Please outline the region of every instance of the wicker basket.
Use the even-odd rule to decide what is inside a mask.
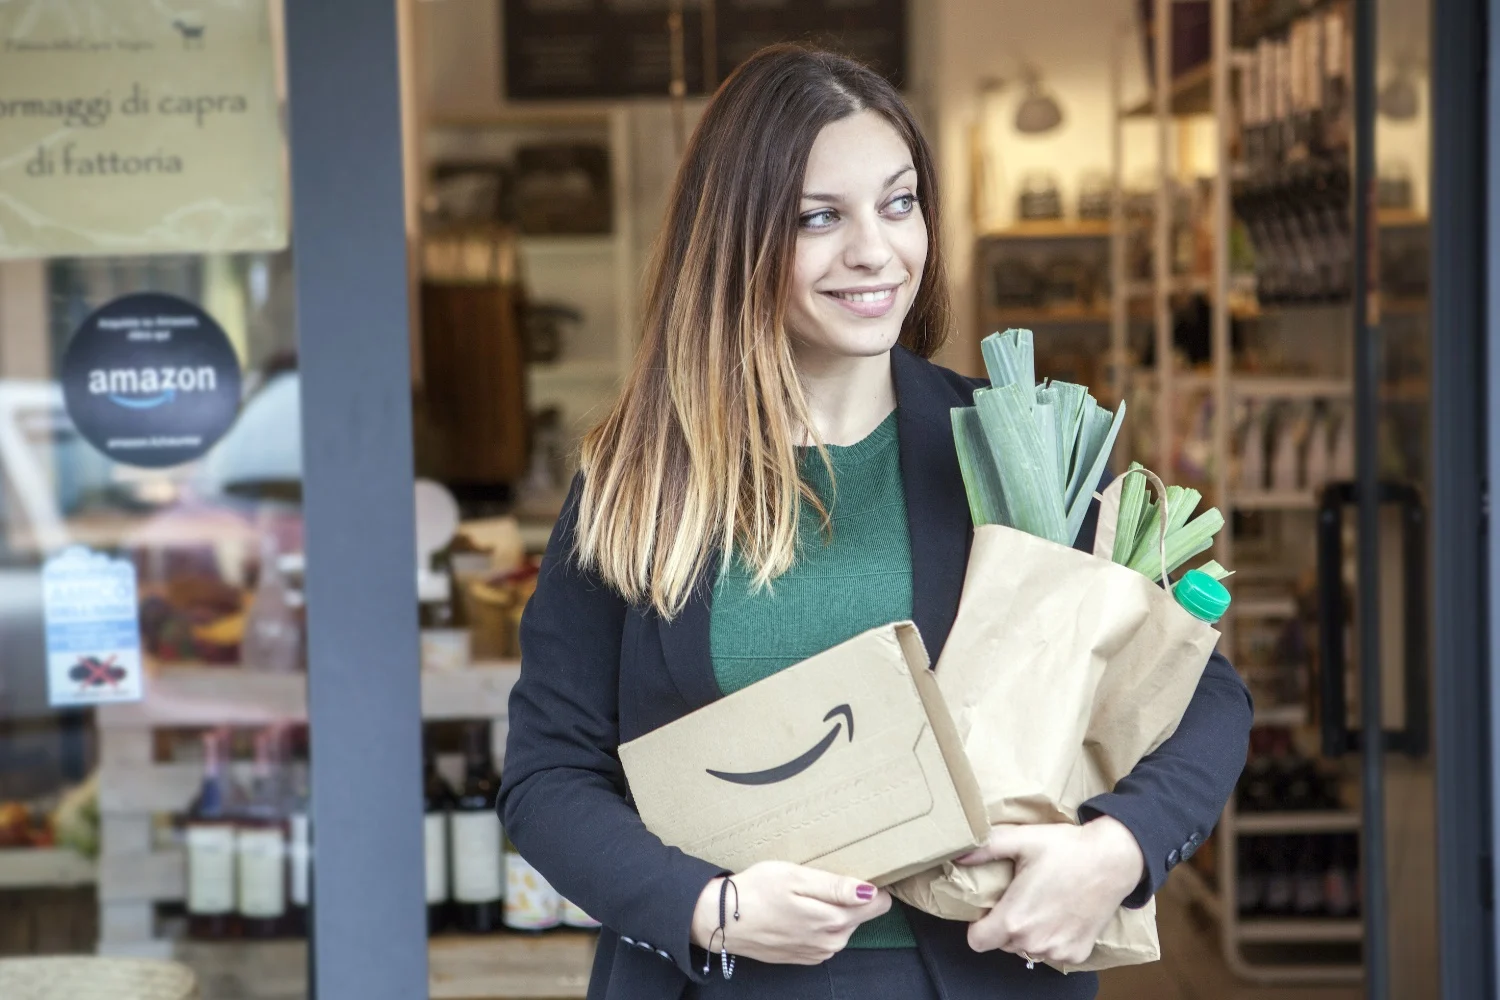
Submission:
[[[200,993],[193,971],[179,963],[157,960],[85,956],[0,958],[0,996],[7,1000],[198,1000]]]

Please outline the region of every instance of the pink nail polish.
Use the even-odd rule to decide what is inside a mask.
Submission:
[[[868,902],[874,898],[876,891],[876,887],[868,884],[862,884],[856,890],[857,897],[862,901]]]

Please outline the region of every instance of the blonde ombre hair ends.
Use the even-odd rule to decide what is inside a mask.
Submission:
[[[693,134],[677,176],[649,267],[641,341],[617,403],[583,440],[575,551],[579,560],[629,601],[671,619],[683,609],[714,556],[741,558],[762,585],[789,569],[796,555],[802,497],[823,513],[817,498],[801,479],[795,433],[811,423],[784,321],[804,171],[812,145],[825,125],[869,109],[886,117],[911,149],[929,241],[926,269],[901,333],[901,344],[927,358],[940,346],[950,326],[946,279],[937,236],[940,224],[933,158],[912,116],[891,84],[863,65],[829,53],[787,44],[763,49],[740,66],[719,88]]]

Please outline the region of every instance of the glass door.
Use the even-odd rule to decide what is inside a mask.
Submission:
[[[395,11],[349,2],[292,5],[240,0],[175,15],[150,2],[108,2],[0,10],[0,86],[21,110],[0,121],[0,459],[0,995],[9,995],[16,961],[55,960],[46,978],[80,994],[135,992],[85,956],[136,956],[169,963],[150,985],[163,996],[419,996],[424,990],[415,581],[412,577],[410,422]],[[96,100],[48,103],[58,85]],[[358,112],[357,143],[343,126]]]
[[[1235,318],[1232,390],[1238,463],[1230,490],[1238,583],[1234,657],[1256,692],[1258,717],[1247,774],[1228,816],[1234,851],[1223,879],[1235,889],[1225,945],[1246,978],[1280,982],[1359,982],[1370,998],[1463,996],[1462,976],[1438,970],[1479,905],[1478,814],[1443,805],[1476,769],[1479,687],[1470,669],[1480,628],[1477,605],[1434,600],[1477,588],[1477,449],[1465,459],[1459,439],[1478,421],[1474,366],[1456,360],[1472,351],[1475,284],[1459,278],[1477,265],[1476,222],[1435,178],[1474,161],[1475,118],[1437,111],[1436,88],[1460,91],[1451,67],[1433,63],[1433,31],[1461,36],[1460,13],[1417,2],[1279,4],[1243,1],[1232,4],[1237,127],[1232,186],[1234,225],[1253,252],[1255,304]]]

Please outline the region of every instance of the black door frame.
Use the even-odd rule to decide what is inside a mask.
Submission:
[[[321,1000],[408,1000],[429,995],[421,810],[421,730],[416,603],[411,398],[397,12],[393,0],[285,0],[285,14],[296,309],[300,364],[309,622],[309,704],[314,861],[310,993]]]
[[[1435,0],[1431,51],[1433,132],[1431,301],[1432,309],[1431,437],[1434,489],[1432,501],[1436,783],[1438,808],[1438,892],[1442,996],[1447,1000],[1496,996],[1496,932],[1493,917],[1493,811],[1500,798],[1500,770],[1493,766],[1496,685],[1491,678],[1500,658],[1492,623],[1500,619],[1500,551],[1489,528],[1487,491],[1500,469],[1500,434],[1485,433],[1500,417],[1500,326],[1500,285],[1496,269],[1500,264],[1500,175],[1500,135],[1489,109],[1500,108],[1500,85],[1490,53],[1499,52],[1500,0]]]

